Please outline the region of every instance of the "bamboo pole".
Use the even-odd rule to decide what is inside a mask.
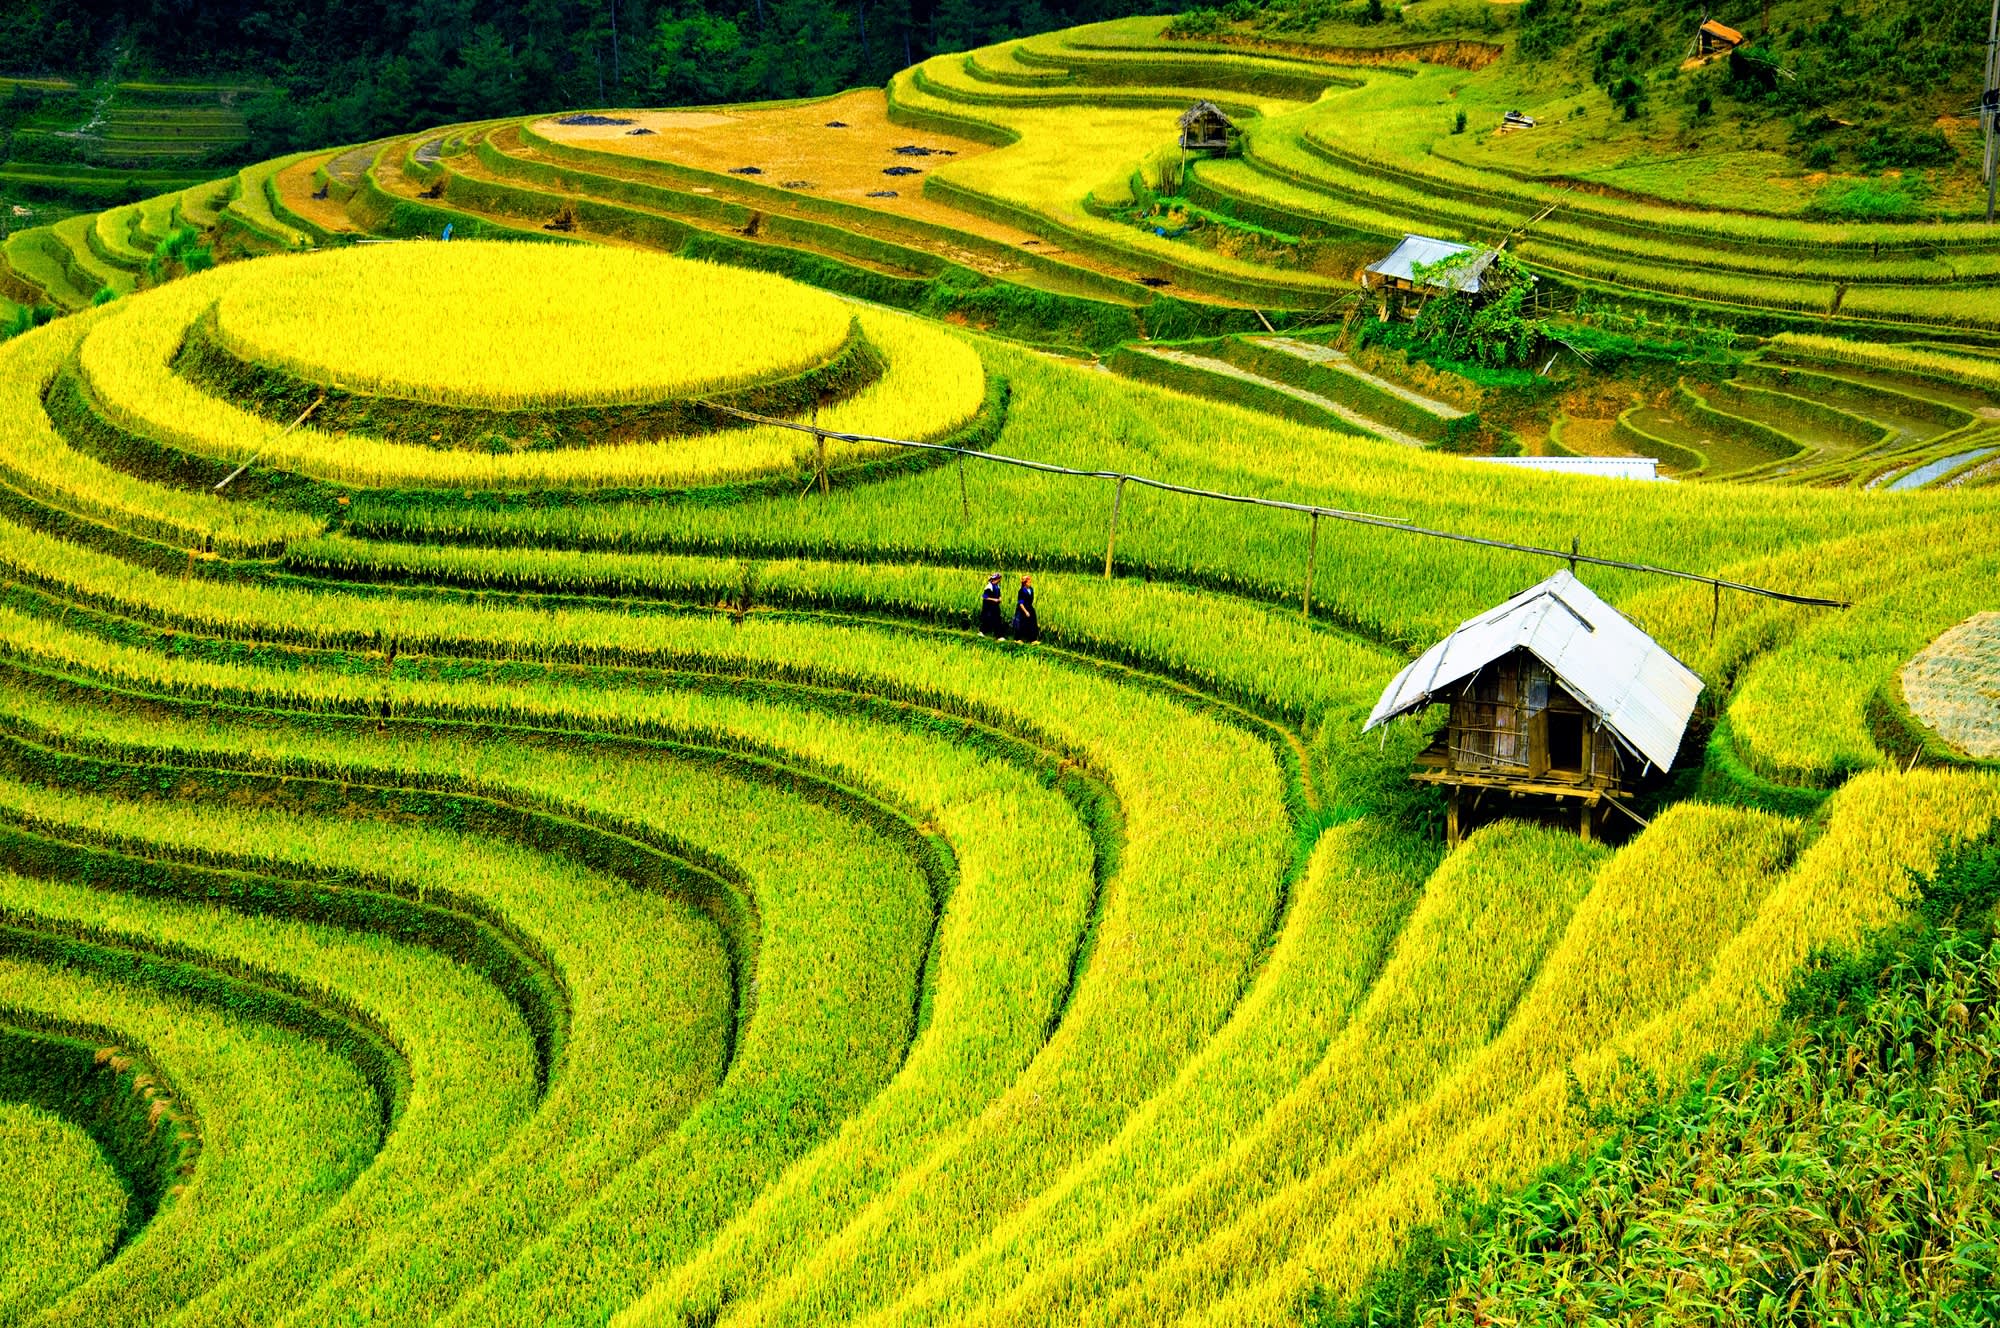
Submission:
[[[826,450],[827,436],[817,429],[818,403],[814,404],[812,419],[816,442],[819,489],[823,495],[828,494],[830,490]]]
[[[1416,525],[1406,518],[1383,516],[1278,499],[1198,488],[1149,477],[1073,468],[1027,458],[951,445],[859,433],[818,430],[803,424],[707,401],[709,408],[755,423],[803,432],[823,433],[844,443],[865,443],[958,456],[1050,475],[1138,482],[1144,488],[1216,502],[1305,513],[1393,532],[1569,562],[1572,568],[1580,564],[1665,576],[1807,607],[1850,608],[1850,601],[1793,593],[1685,570],[1594,555],[1582,555],[1576,546],[1567,551]]]
[[[323,393],[299,414],[289,425],[270,441],[274,442],[283,438],[303,424],[326,399]],[[213,487],[212,492],[219,493],[228,486],[251,466],[265,450],[261,447],[247,459]]]
[[[1104,575],[1107,580],[1113,577],[1113,563],[1123,490],[1127,477],[1122,475],[1117,477],[1113,506],[1110,519],[1105,559]]]
[[[962,521],[969,522],[969,500],[965,467],[965,458],[962,452],[956,457],[956,462],[961,499],[961,515]]]
[[[1310,519],[1309,543],[1302,600],[1302,617],[1310,619],[1312,589],[1314,576],[1319,525],[1319,513],[1311,513]]]

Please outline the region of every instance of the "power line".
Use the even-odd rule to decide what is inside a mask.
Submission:
[[[710,409],[763,425],[812,434],[817,440],[879,445],[968,457],[1047,474],[1114,481],[1121,489],[1128,483],[1168,493],[1214,501],[1301,513],[1317,521],[1323,518],[1426,537],[1562,560],[1575,567],[1578,563],[1687,580],[1711,586],[1718,594],[1725,589],[1808,607],[1849,608],[1849,601],[1792,593],[1678,569],[1583,554],[1574,546],[1566,551],[1420,526],[1404,519],[1290,501],[1204,489],[1117,471],[1079,469],[955,445],[842,432],[780,419],[713,402],[704,402]]]

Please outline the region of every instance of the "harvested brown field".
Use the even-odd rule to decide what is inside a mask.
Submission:
[[[292,211],[329,231],[350,232],[357,229],[347,212],[344,203],[330,198],[314,197],[318,187],[314,179],[315,172],[330,161],[333,154],[306,158],[278,172],[274,177],[276,189],[283,204]]]
[[[1983,759],[2000,759],[2000,612],[1989,611],[1976,614],[1941,635],[1902,670],[1903,694],[1913,714],[1948,742],[1970,756]]]
[[[880,89],[865,89],[810,103],[737,112],[618,111],[630,125],[561,125],[553,118],[534,122],[533,131],[556,141],[585,144],[594,149],[674,162],[723,174],[755,167],[754,181],[939,224],[1013,245],[1039,240],[1035,235],[926,198],[922,192],[923,174],[931,166],[983,154],[995,149],[976,141],[895,125],[888,120],[886,95]],[[899,155],[893,149],[906,146],[930,148],[933,156]],[[915,167],[917,174],[893,176],[884,172],[897,167]]]

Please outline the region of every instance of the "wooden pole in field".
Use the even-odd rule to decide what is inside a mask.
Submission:
[[[323,393],[299,414],[289,425],[270,441],[274,442],[283,438],[303,424],[326,399]],[[246,471],[261,455],[264,448],[260,448],[213,487],[212,492],[219,493]]]
[[[818,404],[815,403],[812,414],[812,422],[815,427],[819,487],[823,496],[831,491],[828,473],[826,451],[826,435],[817,431]]]
[[[1104,574],[1106,579],[1113,577],[1113,562],[1120,510],[1122,506],[1122,495],[1127,476],[1119,475],[1116,479],[1116,485],[1107,541]]]
[[[969,521],[969,500],[965,467],[965,458],[962,452],[956,458],[961,501],[961,511],[962,521]]]
[[[1317,540],[1319,525],[1319,514],[1315,512],[1310,515],[1309,544],[1302,601],[1302,617],[1310,618],[1311,599],[1316,557]]]
[[[1996,161],[1996,131],[2000,131],[2000,0],[1995,0],[1990,20],[1986,65],[1981,102],[1982,121],[1984,130],[1983,159],[1984,182],[1987,186],[1986,221],[1990,226],[1995,218],[1996,188],[2000,188],[2000,161]]]
[[[1836,608],[1853,607],[1849,601],[1808,595],[1724,579],[1702,573],[1595,555],[1581,555],[1579,541],[1574,539],[1569,551],[1417,525],[1405,518],[1377,515],[1250,495],[1230,493],[1177,484],[1155,478],[1100,470],[1083,470],[995,452],[966,449],[946,443],[936,443],[842,431],[825,431],[804,423],[772,417],[713,402],[705,402],[712,409],[761,425],[820,435],[851,444],[872,444],[936,453],[947,453],[1050,475],[1135,482],[1145,488],[1209,501],[1295,512],[1401,533],[1568,562],[1572,568],[1583,564],[1675,578],[1801,606]]]

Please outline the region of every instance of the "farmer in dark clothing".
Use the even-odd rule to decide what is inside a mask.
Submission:
[[[1021,580],[1012,626],[1012,637],[1016,642],[1033,643],[1038,639],[1039,630],[1034,601],[1035,594],[1030,576],[1024,575]]]
[[[978,621],[978,630],[982,636],[997,639],[1005,638],[1006,625],[1003,616],[1003,593],[1000,573],[996,572],[989,577],[981,594]]]

